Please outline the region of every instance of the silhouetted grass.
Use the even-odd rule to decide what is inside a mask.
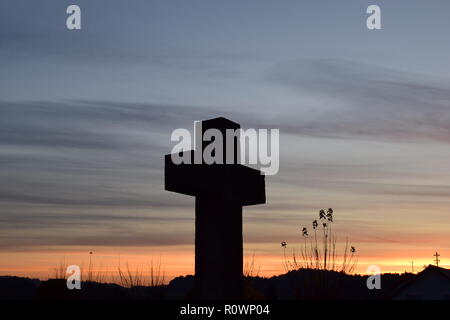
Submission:
[[[137,267],[133,270],[127,262],[123,270],[119,261],[117,283],[123,286],[128,288],[144,286],[159,287],[164,285],[165,281],[165,277],[164,273],[161,268],[161,262],[160,260],[155,264],[152,258],[148,267],[149,275],[145,276],[144,270],[144,266]]]
[[[357,264],[356,250],[353,246],[349,246],[348,238],[346,239],[345,246],[341,254],[338,253],[336,237],[333,232],[332,225],[334,221],[334,212],[330,207],[326,213],[323,209],[319,211],[319,219],[312,221],[313,234],[310,235],[307,227],[302,227],[302,234],[303,242],[297,251],[293,247],[291,259],[286,253],[288,244],[286,242],[282,242],[284,258],[283,263],[286,272],[294,271],[302,269],[316,271],[310,274],[313,275],[301,284],[292,283],[297,293],[297,297],[304,299],[331,299],[338,293],[340,285],[339,278],[330,276],[331,272],[336,272],[344,274],[352,274]]]
[[[126,262],[124,267],[121,266],[120,259],[117,269],[117,273],[103,270],[103,266],[95,267],[91,251],[89,254],[89,263],[86,268],[83,264],[80,266],[81,276],[81,281],[86,282],[109,283],[116,283],[124,287],[130,288],[144,286],[159,287],[165,285],[165,275],[162,267],[161,260],[155,262],[152,258],[148,266],[140,266],[133,268]],[[53,274],[48,278],[57,279],[66,279],[70,275],[66,273],[68,265],[63,258],[60,263],[53,271]]]
[[[343,252],[339,255],[336,245],[337,239],[332,230],[332,225],[334,221],[333,211],[330,207],[325,214],[325,210],[320,210],[319,215],[319,220],[314,220],[312,223],[314,234],[310,235],[307,228],[303,226],[302,233],[303,243],[298,251],[293,248],[291,260],[286,254],[287,246],[286,242],[281,243],[284,253],[284,259],[283,264],[286,272],[297,270],[302,268],[319,270],[334,271],[345,273],[352,273],[357,265],[357,259],[355,255],[356,250],[353,246],[349,246],[348,238],[347,237]]]

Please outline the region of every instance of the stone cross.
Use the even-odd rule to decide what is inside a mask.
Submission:
[[[241,125],[221,117],[201,122],[201,136],[207,129],[217,129],[223,134],[223,164],[207,164],[203,162],[196,164],[174,164],[170,154],[165,156],[165,190],[195,196],[195,298],[204,299],[239,299],[243,297],[243,247],[242,206],[265,204],[265,176],[259,171],[240,164],[238,155],[239,145],[239,136],[234,137],[234,164],[226,164],[226,129],[239,129]],[[201,152],[211,142],[207,141],[201,143]],[[193,161],[195,152],[200,150],[190,150],[189,156]]]

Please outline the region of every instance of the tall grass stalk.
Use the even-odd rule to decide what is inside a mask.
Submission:
[[[258,277],[259,275],[261,266],[259,264],[256,268],[255,263],[255,254],[253,253],[251,257],[252,258],[246,258],[245,261],[244,265],[244,269],[243,274],[244,272],[244,277]]]

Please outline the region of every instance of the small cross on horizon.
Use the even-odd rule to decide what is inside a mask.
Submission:
[[[435,262],[437,267],[439,266],[440,258],[439,260],[440,255],[437,251],[433,256],[435,257]]]

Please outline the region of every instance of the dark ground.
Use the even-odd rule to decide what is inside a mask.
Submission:
[[[381,275],[382,290],[368,290],[366,286],[367,276],[350,275],[334,272],[301,269],[297,271],[292,271],[286,274],[269,278],[251,277],[245,278],[245,298],[257,300],[262,299],[280,300],[305,299],[352,300],[383,300],[387,293],[402,282],[415,276],[411,274],[385,274]],[[91,282],[82,282],[82,289],[69,291],[66,287],[65,280],[52,280],[44,281],[26,278],[3,276],[0,280],[0,300],[62,299],[67,300],[139,300],[143,299],[162,300],[174,300],[193,299],[192,292],[194,281],[193,276],[179,277],[172,280],[168,285],[159,287],[143,287],[125,288],[115,284],[107,284]]]

